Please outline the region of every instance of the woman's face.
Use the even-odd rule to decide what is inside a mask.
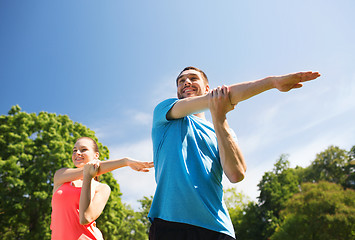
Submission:
[[[94,159],[98,159],[99,155],[99,153],[94,151],[93,144],[91,140],[83,138],[84,139],[79,139],[75,144],[73,149],[72,160],[75,166],[79,168],[84,166],[87,163],[94,160]]]

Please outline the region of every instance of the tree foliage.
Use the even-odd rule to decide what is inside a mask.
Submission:
[[[315,160],[307,168],[298,167],[290,169],[287,155],[282,155],[276,162],[272,171],[264,173],[262,179],[258,185],[260,192],[258,203],[250,202],[243,210],[243,214],[237,219],[232,219],[238,237],[242,239],[252,240],[269,239],[274,233],[277,228],[279,233],[289,225],[288,232],[292,231],[291,226],[295,226],[301,220],[295,217],[285,222],[285,218],[290,219],[289,215],[281,214],[284,209],[288,209],[290,204],[290,200],[295,194],[308,189],[307,185],[301,185],[306,182],[315,183],[325,181],[341,185],[345,189],[354,189],[355,181],[354,165],[349,164],[351,160],[354,160],[355,152],[355,146],[353,146],[349,152],[334,146],[330,146],[316,156]],[[343,214],[343,223],[350,222],[354,225],[352,218],[349,214]],[[315,198],[318,204],[322,204],[322,198]],[[314,210],[316,213],[318,205],[313,203]],[[276,239],[293,239],[285,236]],[[312,211],[305,211],[304,214],[312,214]],[[300,234],[300,228],[294,232]],[[329,237],[322,239],[333,239],[330,234]],[[313,239],[305,237],[296,239]],[[328,191],[326,187],[323,191]],[[330,195],[332,193],[323,193]],[[312,215],[307,217],[311,219]],[[312,238],[316,240],[321,238]]]
[[[293,196],[293,194],[299,191],[299,182],[298,177],[294,169],[289,168],[290,163],[287,159],[288,155],[281,155],[278,161],[274,165],[273,171],[264,173],[262,179],[258,185],[260,190],[259,203],[261,217],[260,221],[265,224],[264,225],[262,232],[263,239],[266,239],[272,234],[279,223],[279,215],[281,210],[285,207],[287,200]]]
[[[148,214],[150,210],[152,204],[153,198],[153,196],[147,197],[146,196],[139,200],[138,201],[141,205],[140,211],[136,214],[138,214],[138,218],[142,223],[145,227],[145,231],[148,237],[149,233],[149,229],[151,225],[150,221],[148,217]]]
[[[242,192],[238,192],[236,188],[235,187],[224,190],[224,196],[223,196],[225,203],[230,215],[234,228],[235,230],[240,225],[244,210],[250,201],[250,199]]]
[[[74,122],[66,115],[57,115],[53,113],[41,112],[39,114],[22,112],[20,106],[13,106],[7,115],[0,115],[0,225],[0,235],[5,239],[50,239],[51,203],[53,184],[53,177],[56,170],[65,167],[74,167],[71,158],[72,148],[77,138],[84,136],[91,137],[96,140],[95,133],[80,123]],[[100,176],[101,181],[107,183],[111,188],[110,198],[102,214],[97,220],[97,224],[106,239],[135,239],[129,233],[126,238],[121,237],[122,232],[127,232],[127,220],[132,213],[122,204],[119,186],[110,172]],[[109,149],[98,142],[100,153],[100,160],[109,159]]]
[[[288,202],[281,215],[284,220],[270,239],[275,240],[283,239],[298,240],[308,239],[313,240],[319,239],[340,240],[355,239],[355,191],[350,189],[344,190],[340,185],[328,182],[322,181],[318,183],[302,183],[301,192],[293,196]]]
[[[233,225],[235,230],[237,239],[250,240],[254,240],[263,239],[263,231],[265,227],[265,225],[263,221],[261,221],[262,217],[262,215],[261,210],[258,204],[254,202],[249,202],[242,211],[242,214],[239,219],[232,218]]]
[[[351,155],[347,151],[335,146],[330,146],[325,150],[318,154],[317,154],[316,158],[312,163],[307,169],[307,174],[304,179],[301,180],[304,182],[310,182],[327,181],[340,184],[344,186],[350,185],[348,186],[351,187],[351,185],[348,181],[348,179],[351,169],[349,166],[350,158]]]

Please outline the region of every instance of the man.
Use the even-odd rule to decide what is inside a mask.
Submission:
[[[264,78],[260,80],[219,87],[210,91],[207,77],[203,71],[194,67],[187,67],[177,76],[177,93],[178,99],[168,99],[158,104],[154,111],[152,134],[155,172],[157,187],[149,215],[152,225],[150,229],[149,238],[154,240],[191,239],[213,240],[220,239],[234,239],[235,235],[231,221],[223,200],[222,176],[224,172],[230,182],[236,183],[243,180],[246,169],[246,165],[242,154],[237,144],[235,135],[228,125],[226,114],[233,109],[237,103],[270,89],[275,88],[281,91],[289,91],[290,89],[302,87],[302,83],[316,78],[320,76],[318,72],[303,72],[281,76]],[[208,122],[203,111],[210,109],[213,124]]]

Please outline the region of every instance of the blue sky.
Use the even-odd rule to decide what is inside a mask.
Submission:
[[[292,166],[308,166],[318,153],[333,144],[348,150],[355,144],[355,15],[355,1],[349,0],[249,1],[226,0],[222,1],[132,1],[54,0],[16,1],[0,0],[0,114],[6,114],[13,105],[19,104],[23,111],[37,113],[42,111],[66,114],[74,121],[80,122],[96,132],[100,142],[109,148],[111,158],[131,157],[144,161],[152,161],[152,146],[150,137],[153,108],[163,99],[176,96],[175,79],[183,67],[192,65],[203,69],[209,77],[211,87],[259,79],[268,76],[308,70],[319,71],[322,75],[318,80],[307,83],[304,88],[285,93],[272,90],[238,104],[236,110],[228,114],[229,124],[236,132],[248,166],[246,178],[243,182],[233,185],[224,180],[225,187],[235,187],[255,201],[258,194],[257,185],[265,171],[270,171],[281,154],[288,154]],[[114,174],[120,185],[124,201],[137,209],[136,200],[154,193],[155,188],[154,173],[136,173],[129,169],[118,169]]]

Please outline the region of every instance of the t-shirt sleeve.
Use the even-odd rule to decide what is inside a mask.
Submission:
[[[155,126],[169,122],[168,121],[166,117],[166,116],[169,111],[174,105],[178,100],[177,98],[169,98],[171,99],[167,99],[162,102],[158,104],[154,110],[153,117],[153,126]]]

